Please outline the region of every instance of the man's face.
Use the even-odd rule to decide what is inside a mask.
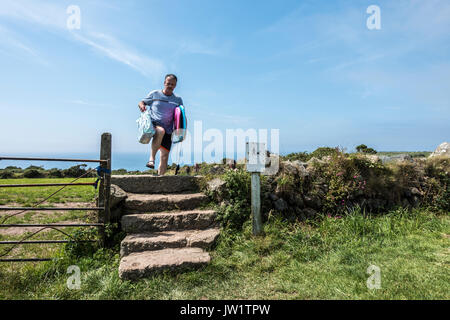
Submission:
[[[171,95],[176,86],[177,82],[174,78],[170,77],[169,77],[165,79],[164,84],[164,90],[167,94]]]

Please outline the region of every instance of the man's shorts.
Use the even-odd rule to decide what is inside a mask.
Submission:
[[[171,134],[169,134],[165,133],[161,142],[161,148],[163,148],[167,151],[170,152],[171,146],[172,145]],[[153,121],[152,120],[152,124],[155,126],[159,126],[162,127],[162,126],[159,122]]]

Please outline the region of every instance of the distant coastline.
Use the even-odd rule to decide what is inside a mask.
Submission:
[[[129,171],[144,171],[148,169],[144,166],[148,160],[149,153],[141,152],[116,152],[112,154],[112,169],[114,170],[125,169]],[[0,169],[3,169],[9,166],[15,166],[23,169],[32,165],[42,167],[45,169],[50,169],[54,168],[61,169],[66,169],[79,164],[83,164],[83,162],[62,162],[46,161],[0,160]],[[0,156],[15,157],[30,157],[53,158],[84,159],[98,159],[100,154],[92,152],[90,153],[8,153],[1,153]],[[390,155],[406,153],[430,153],[433,151],[379,151],[378,154]],[[203,157],[203,162],[212,163],[211,157]],[[98,165],[94,163],[86,163],[88,168],[94,168]],[[235,153],[234,159],[237,160],[244,157],[244,155],[238,155]],[[173,163],[172,157],[172,153],[169,161],[169,165]],[[156,165],[159,165],[159,157],[157,154]],[[281,155],[286,155],[292,152],[282,152]],[[184,165],[185,163],[180,162],[179,165]],[[193,165],[193,163],[188,163],[189,165]]]

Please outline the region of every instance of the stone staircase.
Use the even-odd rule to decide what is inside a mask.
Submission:
[[[123,207],[123,215],[121,219],[122,230],[128,234],[121,244],[119,274],[120,278],[130,280],[136,280],[164,270],[182,270],[207,265],[210,261],[210,254],[204,250],[213,245],[219,234],[220,230],[215,220],[216,212],[212,210],[197,209],[207,201],[207,196],[199,192],[198,183],[199,176],[163,176],[143,175],[111,176],[111,183],[118,186],[128,194]]]

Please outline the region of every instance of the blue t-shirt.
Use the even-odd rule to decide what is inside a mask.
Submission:
[[[150,116],[152,120],[160,124],[165,130],[167,134],[171,134],[173,130],[173,118],[175,106],[176,107],[183,104],[182,98],[177,96],[174,93],[170,96],[165,95],[161,90],[154,90],[149,93],[142,101],[150,107]]]

